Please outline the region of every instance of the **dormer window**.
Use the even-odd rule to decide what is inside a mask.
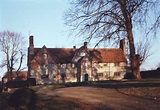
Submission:
[[[80,55],[82,57],[86,55],[86,53],[85,52],[81,52]]]
[[[44,53],[43,56],[44,59],[47,59],[47,54]]]

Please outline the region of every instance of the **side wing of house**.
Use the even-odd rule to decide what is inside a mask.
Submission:
[[[28,69],[28,78],[35,78],[37,84],[51,83],[55,83],[72,82],[76,82],[77,80],[76,76],[77,70],[76,65],[71,62],[72,59],[75,53],[76,48],[47,48],[44,46],[41,48],[35,48],[34,45],[33,36],[30,36],[29,40],[28,57],[28,63],[27,61]]]
[[[93,79],[94,81],[105,80],[112,80],[116,79],[115,80],[119,79],[123,79],[125,74],[126,74],[126,64],[125,62],[121,62],[119,63],[94,63],[93,66]]]
[[[47,49],[44,45],[34,57],[31,61],[30,64],[30,78],[36,78],[37,85],[38,84],[51,83],[55,82],[59,80],[59,77],[57,75],[57,65],[56,63],[51,56],[50,51],[49,53]]]
[[[76,64],[77,66],[77,80],[78,82],[85,81],[97,81],[101,80],[118,79],[123,79],[125,74],[126,74],[127,61],[125,55],[124,51],[120,48],[111,48],[113,49],[101,48],[95,49],[91,48],[87,48],[87,46],[84,42],[84,46],[83,46],[76,50],[76,52],[73,58],[72,57],[72,62]]]
[[[118,79],[123,79],[125,74],[126,74],[126,72],[127,62],[125,57],[121,49],[97,49],[97,51],[96,49],[94,53],[93,51],[94,56],[93,57],[92,71],[93,78],[91,78],[95,81],[101,80]]]

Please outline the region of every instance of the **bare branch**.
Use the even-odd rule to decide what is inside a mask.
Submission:
[[[147,21],[151,18],[150,14],[152,14],[153,10],[157,8],[157,10],[160,4],[159,0],[149,1],[151,0],[73,0],[72,5],[73,6],[69,11],[65,13],[66,23],[68,26],[72,26],[74,31],[75,32],[71,32],[77,36],[84,37],[84,39],[90,41],[93,39],[97,39],[98,41],[95,46],[95,47],[100,43],[106,40],[108,40],[107,41],[111,39],[116,42],[118,40],[125,37],[128,40],[129,44],[131,67],[135,77],[139,77],[141,76],[135,76],[140,73],[136,73],[134,72],[138,71],[133,69],[137,68],[135,64],[135,49],[134,38],[137,36],[133,34],[133,31],[137,31],[136,29],[137,27],[144,28],[144,31],[149,29],[150,30],[154,30],[155,33],[159,27],[159,18],[158,16],[157,20],[153,21],[155,23],[151,23]],[[144,53],[146,57],[147,52],[146,49]],[[160,17],[159,10],[158,12],[157,11]],[[145,59],[144,56],[143,59]]]
[[[21,55],[22,53],[18,50],[22,50],[24,47],[23,48],[24,44],[23,38],[24,39],[21,35],[21,34],[9,31],[3,31],[1,32],[0,33],[0,48],[3,54],[4,54],[5,60],[2,61],[4,62],[2,62],[0,67],[5,67],[6,65],[7,69],[7,74],[8,72],[11,76],[12,75],[12,71],[15,69],[14,65],[15,67],[18,62],[19,58],[18,59],[19,54]],[[19,62],[22,63],[22,62],[23,61]]]
[[[136,50],[138,55],[139,53],[140,57],[140,63],[141,65],[145,62],[148,57],[152,55],[150,52],[151,46],[150,41],[149,43],[148,39],[145,39],[142,41],[143,40],[139,41],[136,45]]]

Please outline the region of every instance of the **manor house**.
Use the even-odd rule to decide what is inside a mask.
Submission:
[[[40,48],[34,47],[34,37],[30,35],[29,39],[28,56],[28,78],[35,78],[37,84],[59,83],[72,82],[93,81],[98,81],[114,79],[118,80],[123,79],[126,72],[127,65],[126,54],[125,40],[123,38],[120,42],[120,47],[118,48],[88,48],[87,46],[87,42],[83,42],[85,43],[80,48],[76,48],[74,45],[73,48],[47,48],[44,44],[44,46]]]

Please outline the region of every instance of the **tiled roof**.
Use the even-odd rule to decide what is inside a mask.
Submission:
[[[51,53],[53,60],[58,63],[70,63],[75,53],[75,50],[77,49],[69,48],[48,48],[47,50]]]
[[[96,62],[101,62],[110,63],[123,62],[127,62],[127,61],[121,49],[117,48],[118,49],[115,48],[111,49],[103,48],[99,48],[94,50],[90,49],[90,55],[93,56],[93,61]]]
[[[29,71],[20,71],[18,74],[19,77],[23,78],[27,78],[27,72]],[[16,71],[13,71],[12,74],[12,78],[16,78],[17,76],[17,75]],[[8,78],[8,75],[10,74],[6,73],[5,74],[3,77],[4,78]]]
[[[96,62],[102,62],[109,63],[114,62],[112,63],[119,62],[127,62],[127,61],[121,49],[117,48],[110,49],[106,48],[101,48],[95,49],[89,48],[88,50],[90,55],[88,56],[92,57],[93,61]],[[47,50],[50,54],[53,59],[56,63],[71,63],[72,59],[74,55],[78,49],[72,48],[47,48]],[[42,48],[34,48],[34,55],[30,57],[30,60],[33,60],[35,56],[36,56],[39,51],[41,51]]]

